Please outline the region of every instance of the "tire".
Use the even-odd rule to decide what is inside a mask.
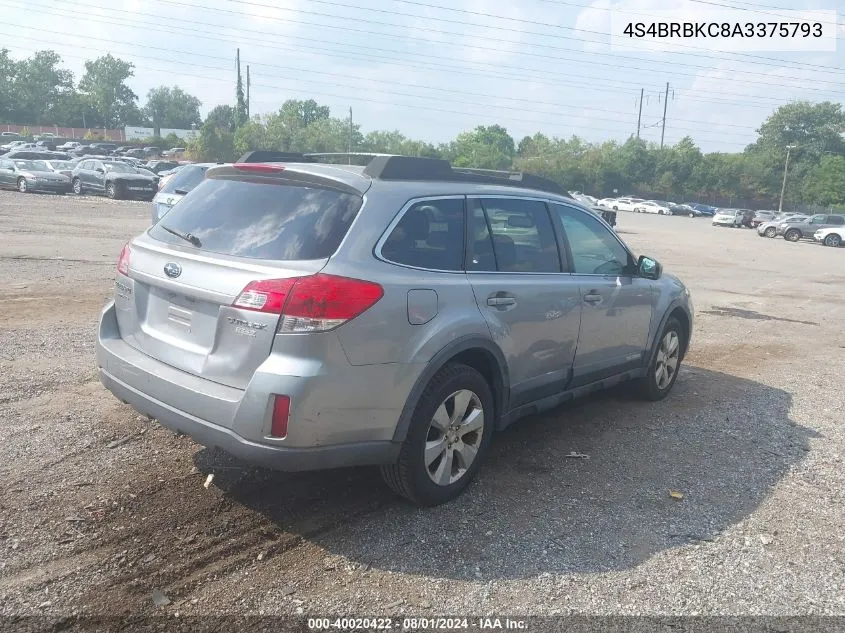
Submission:
[[[696,217],[694,213],[689,213],[689,217],[693,219]]]
[[[17,188],[20,193],[28,193],[29,191],[27,183],[25,178],[19,178],[17,184]]]
[[[825,246],[834,247],[839,247],[842,243],[842,237],[835,233],[831,233],[825,237],[823,242]]]
[[[769,238],[775,238],[777,234],[777,228],[775,227],[767,227],[764,231],[764,235]]]
[[[493,434],[495,415],[493,395],[487,382],[479,372],[468,366],[460,364],[449,364],[435,374],[422,393],[414,411],[397,463],[381,467],[382,478],[394,492],[421,506],[435,506],[452,500],[459,496],[471,482],[484,458]],[[454,444],[468,449],[475,448],[475,454],[467,464],[465,456],[473,454],[471,450],[452,449],[450,441],[458,437]],[[470,429],[456,436],[450,421]],[[456,402],[462,397],[469,405],[455,408]],[[480,427],[477,414],[472,414],[480,408]],[[430,462],[425,460],[428,451]]]
[[[72,190],[75,195],[83,195],[83,190],[81,182],[79,178],[74,178],[72,182]]]
[[[667,321],[656,342],[646,375],[636,381],[636,387],[639,397],[649,401],[658,401],[664,399],[670,392],[677,378],[686,341],[686,335],[679,321],[674,317],[670,317]],[[663,370],[659,381],[658,372],[662,366]],[[676,342],[675,348],[671,348],[672,339]],[[674,359],[674,366],[670,363],[670,359]]]
[[[784,235],[784,239],[791,242],[798,242],[801,238],[802,234],[800,230],[796,229],[789,229]]]
[[[122,194],[121,187],[117,184],[113,182],[109,182],[106,186],[106,196],[110,199],[116,200],[121,198]]]

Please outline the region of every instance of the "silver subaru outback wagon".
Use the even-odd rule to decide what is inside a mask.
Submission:
[[[459,496],[475,475],[495,433],[524,415],[545,410],[583,394],[630,379],[646,399],[659,400],[671,391],[690,341],[694,312],[687,288],[651,258],[634,256],[611,228],[549,180],[529,175],[453,168],[447,161],[376,155],[366,167],[328,164],[304,156],[296,162],[242,162],[209,168],[206,178],[159,222],[124,246],[118,261],[114,297],[101,314],[97,352],[100,380],[117,398],[171,429],[186,433],[203,445],[219,447],[249,462],[284,471],[378,464],[389,487],[418,504],[435,505]]]

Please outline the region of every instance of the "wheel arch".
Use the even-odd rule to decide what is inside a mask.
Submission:
[[[500,349],[490,340],[479,336],[471,335],[457,339],[444,347],[432,357],[412,388],[400,415],[393,437],[393,442],[401,442],[405,440],[414,411],[425,388],[437,372],[450,363],[460,363],[476,369],[487,381],[493,394],[495,410],[494,415],[496,422],[494,428],[498,428],[498,421],[508,408],[509,378],[506,361]]]
[[[666,309],[657,327],[654,332],[649,348],[649,353],[647,357],[645,367],[649,367],[657,351],[660,339],[660,335],[669,319],[675,317],[680,323],[684,330],[683,345],[681,350],[680,359],[682,362],[688,350],[691,339],[692,331],[692,319],[689,312],[680,301],[676,299]]]

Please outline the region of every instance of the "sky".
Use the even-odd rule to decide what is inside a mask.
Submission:
[[[149,0],[111,0],[95,5],[87,0],[0,0],[5,19],[0,28],[0,44],[20,59],[44,48],[57,51],[78,82],[84,71],[84,61],[109,53],[134,63],[136,72],[128,82],[142,106],[151,87],[177,85],[201,99],[203,115],[216,105],[235,102],[236,48],[240,48],[243,73],[251,66],[251,114],[273,113],[287,99],[313,99],[330,107],[334,117],[352,116],[364,133],[377,129],[399,130],[409,137],[440,144],[477,125],[502,124],[516,140],[539,131],[557,137],[579,136],[590,141],[624,140],[636,133],[641,89],[643,93],[641,138],[660,143],[664,104],[666,108],[665,143],[672,144],[689,134],[704,151],[737,152],[756,138],[756,129],[777,106],[795,100],[845,102],[845,15],[840,13],[824,26],[838,38],[836,51],[796,52],[763,51],[727,53],[710,43],[685,42],[668,51],[640,45],[638,50],[619,50],[627,41],[617,32],[620,15],[648,17],[670,9],[696,20],[731,6],[752,20],[778,21],[788,18],[783,9],[836,9],[841,0],[519,0]]]

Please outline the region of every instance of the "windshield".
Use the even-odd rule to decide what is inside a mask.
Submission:
[[[205,166],[194,165],[187,166],[179,170],[169,179],[161,190],[162,193],[175,193],[176,191],[188,193],[203,181],[208,167]]]
[[[129,165],[124,163],[105,163],[104,165],[106,172],[121,173],[137,173],[135,169]]]
[[[44,171],[48,169],[43,161],[27,160],[15,160],[14,162],[17,168],[21,170],[38,171]]]

